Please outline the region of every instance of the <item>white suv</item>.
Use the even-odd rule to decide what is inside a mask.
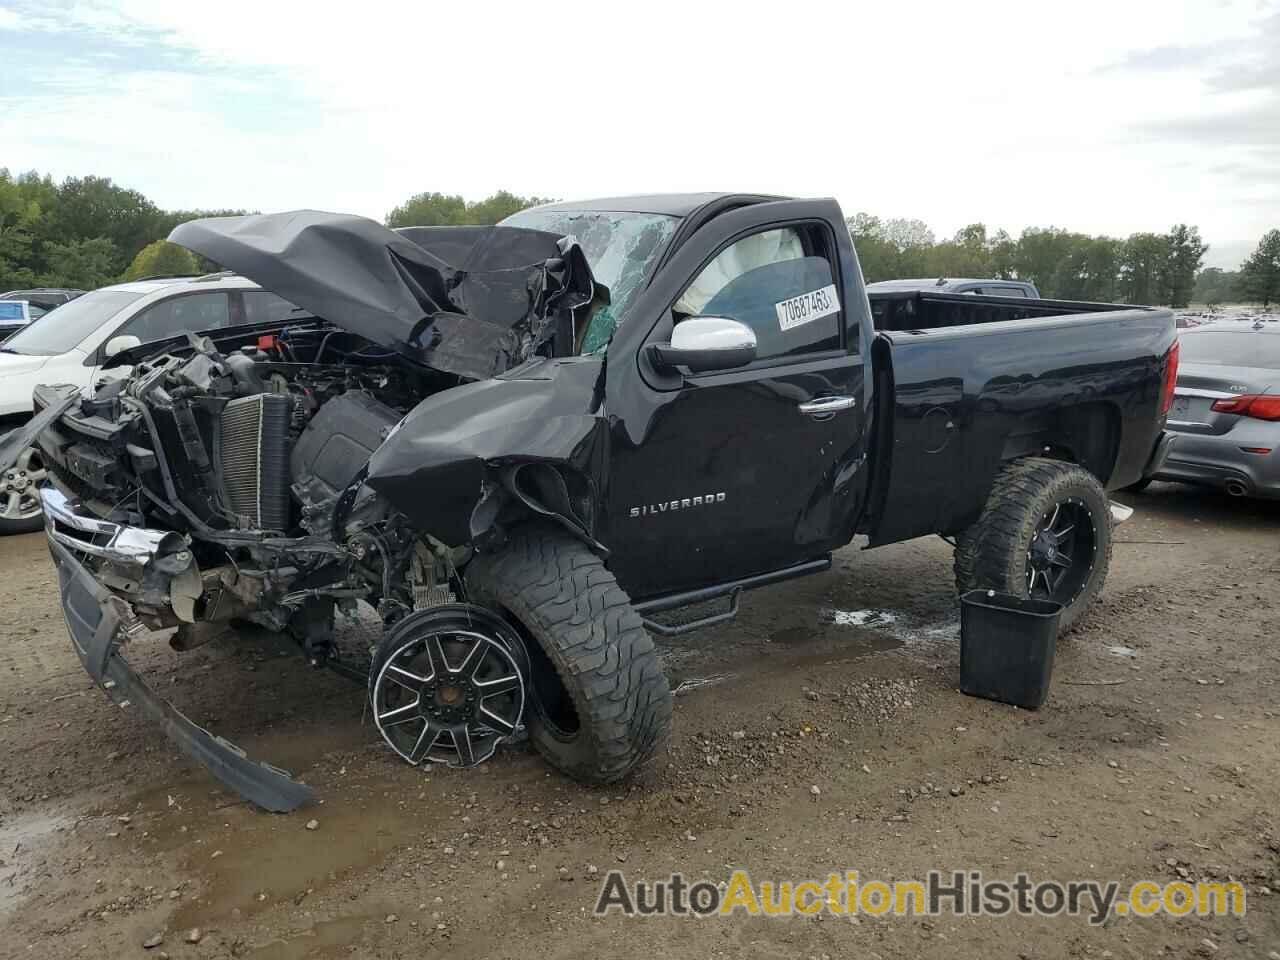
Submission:
[[[37,384],[75,383],[87,391],[103,379],[128,375],[130,366],[101,369],[106,359],[130,347],[178,335],[283,319],[296,309],[291,303],[242,277],[221,273],[201,277],[145,280],[119,284],[89,292],[44,315],[0,345],[0,434],[30,418],[33,410],[32,391]],[[44,472],[37,449],[28,449],[14,466],[0,475],[0,534],[35,531],[43,525],[35,489]]]

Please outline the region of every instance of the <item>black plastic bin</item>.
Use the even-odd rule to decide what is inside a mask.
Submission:
[[[961,598],[961,691],[966,694],[1034,709],[1042,705],[1049,693],[1062,604],[980,589],[967,592]]]

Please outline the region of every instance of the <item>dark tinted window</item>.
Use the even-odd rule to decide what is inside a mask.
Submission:
[[[244,291],[242,295],[245,309],[245,323],[252,324],[274,322],[288,319],[291,314],[303,315],[295,305],[276,294],[265,291]]]
[[[1260,368],[1280,369],[1280,335],[1244,330],[1236,332],[1220,331],[1187,332],[1182,335],[1180,357],[1183,362]]]
[[[176,296],[158,303],[148,308],[116,332],[116,336],[128,335],[135,336],[145,343],[174,336],[186,332],[199,332],[227,327],[230,323],[227,294],[223,292],[202,293]]]

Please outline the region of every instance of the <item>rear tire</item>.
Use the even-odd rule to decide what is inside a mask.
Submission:
[[[1100,592],[1108,571],[1113,547],[1109,501],[1099,480],[1079,465],[1040,458],[1028,458],[1010,463],[999,474],[979,520],[958,537],[954,563],[957,590],[992,589],[1018,596],[1036,596],[1065,604],[1059,626],[1063,633],[1072,628]]]
[[[653,644],[628,597],[600,559],[580,541],[562,533],[532,526],[517,532],[499,553],[479,555],[466,570],[466,583],[471,599],[505,615],[523,634],[531,663],[532,708],[525,713],[531,742],[550,764],[578,781],[600,784],[618,781],[653,759],[665,744],[671,727],[672,696]]]

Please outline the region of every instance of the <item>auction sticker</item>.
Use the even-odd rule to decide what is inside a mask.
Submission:
[[[775,307],[780,327],[784,331],[838,313],[840,309],[836,286],[832,284],[819,289],[776,303]]]

